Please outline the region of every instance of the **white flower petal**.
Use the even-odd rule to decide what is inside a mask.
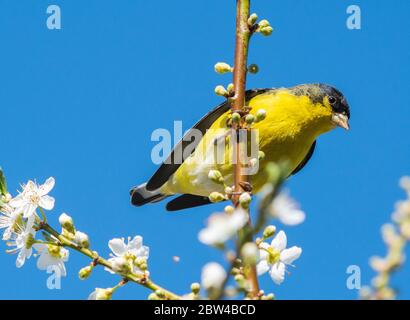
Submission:
[[[277,250],[281,251],[285,249],[287,245],[287,239],[286,235],[284,231],[280,231],[271,242],[271,246]]]
[[[280,262],[273,265],[270,270],[269,273],[272,279],[275,283],[279,285],[284,281],[285,275],[285,264],[281,262]]]
[[[305,221],[305,213],[301,210],[291,210],[293,211],[282,212],[278,217],[278,218],[280,221],[282,223],[286,225],[293,226],[300,224]]]
[[[37,208],[37,206],[33,204],[29,203],[24,207],[24,210],[23,214],[24,218],[28,218],[34,215],[34,213]]]
[[[121,256],[127,252],[127,247],[124,241],[124,239],[117,238],[113,238],[115,239],[110,240],[108,244],[109,247],[113,253],[117,256]]]
[[[55,180],[53,177],[49,177],[44,184],[39,187],[38,191],[40,196],[43,196],[47,194],[52,190],[55,185]]]
[[[54,208],[55,200],[53,197],[46,195],[45,195],[41,197],[39,202],[39,206],[47,210],[52,210]]]
[[[37,259],[37,268],[40,270],[47,270],[47,267],[54,264],[54,262],[51,256],[46,252],[42,253],[44,254],[39,255],[41,256]]]
[[[214,262],[212,262],[205,265],[202,270],[201,277],[202,286],[207,290],[211,288],[219,288],[222,284],[224,281],[226,277],[226,272],[224,268],[219,264]]]
[[[21,194],[16,197],[10,200],[9,205],[14,208],[20,208],[26,205],[26,201],[22,195],[23,194]]]
[[[270,269],[268,262],[266,260],[262,260],[257,264],[256,269],[257,267],[257,272],[258,276],[259,276],[269,271],[269,267]]]
[[[299,258],[302,252],[302,249],[299,247],[295,246],[291,247],[291,248],[283,250],[280,255],[280,260],[286,264],[290,264],[294,261]]]

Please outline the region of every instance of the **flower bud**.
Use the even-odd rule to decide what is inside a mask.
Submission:
[[[219,85],[215,87],[215,94],[219,96],[222,96],[227,97],[229,94],[227,90],[221,85]]]
[[[263,109],[259,109],[256,113],[256,117],[255,121],[258,122],[263,121],[266,117],[267,114],[265,110]]]
[[[235,84],[232,83],[228,84],[227,89],[227,91],[231,94],[234,90],[234,85]]]
[[[260,28],[262,28],[270,26],[270,24],[268,20],[264,19],[262,20],[258,23],[258,24]]]
[[[246,284],[246,282],[245,277],[241,274],[236,274],[238,275],[234,276],[234,279],[237,283],[239,288],[244,288]]]
[[[258,17],[256,13],[252,13],[249,17],[247,23],[248,21],[248,25],[251,26],[255,24],[258,19]]]
[[[265,157],[265,153],[264,152],[260,150],[259,152],[258,150],[258,158],[259,160],[263,160]]]
[[[147,258],[145,257],[137,257],[135,261],[135,264],[140,270],[145,271],[148,269]]]
[[[160,300],[158,296],[154,293],[150,293],[152,294],[149,294],[148,299],[149,300]]]
[[[241,119],[241,115],[239,113],[235,112],[233,113],[232,114],[232,122],[235,123],[239,123]]]
[[[252,74],[255,74],[259,72],[259,68],[258,65],[254,64],[252,64],[248,66],[248,72]]]
[[[247,114],[249,115],[246,115],[245,120],[246,123],[250,125],[251,124],[255,121],[255,117],[251,114]]]
[[[72,217],[66,214],[67,213],[62,213],[59,218],[59,222],[63,229],[65,229],[69,232],[71,233],[75,233],[74,223]]]
[[[156,296],[160,298],[160,299],[164,299],[165,298],[165,294],[163,290],[159,289],[155,291]]]
[[[198,283],[192,283],[191,286],[191,290],[194,294],[198,294],[200,290],[200,284]]]
[[[94,292],[91,293],[88,299],[91,300],[111,300],[114,289],[112,288],[103,289],[101,288],[96,288]]]
[[[269,293],[269,294],[264,296],[264,300],[274,300],[275,297],[273,293]]]
[[[225,207],[224,210],[226,213],[231,214],[235,211],[235,208],[232,206],[229,205]]]
[[[91,275],[93,268],[92,266],[87,266],[81,269],[80,270],[78,274],[79,278],[82,280],[86,279],[87,278]]]
[[[227,72],[232,72],[233,68],[228,64],[223,62],[219,62],[214,65],[215,72],[216,72],[220,74],[229,73]]]
[[[79,245],[84,248],[88,248],[90,244],[88,235],[82,232],[78,231],[76,231],[75,234],[74,241]]]
[[[114,272],[122,274],[126,274],[132,271],[131,270],[130,262],[126,259],[122,257],[117,257],[112,259],[112,268]]]
[[[276,227],[272,225],[267,226],[264,230],[263,235],[264,240],[265,239],[267,239],[271,237],[275,234],[276,230]]]
[[[401,178],[399,183],[402,188],[409,193],[410,193],[410,178],[409,176],[405,176]]]
[[[213,181],[217,183],[223,183],[224,181],[224,179],[220,171],[216,170],[210,170],[208,174],[208,178]]]
[[[233,188],[228,186],[227,186],[224,191],[225,191],[225,194],[230,195],[233,193]]]
[[[251,201],[251,197],[249,193],[247,192],[245,192],[241,194],[239,198],[239,202],[242,207],[246,209],[248,208]]]
[[[247,265],[254,265],[258,262],[259,258],[259,250],[255,243],[251,242],[247,242],[242,248],[241,251],[241,255],[246,266]]]
[[[273,28],[270,26],[266,26],[268,27],[264,27],[260,29],[260,33],[265,36],[270,36],[272,33],[273,32]]]
[[[408,240],[410,240],[410,220],[407,220],[402,223],[401,222],[400,228],[401,234]]]
[[[225,196],[222,194],[218,192],[212,192],[209,196],[209,200],[213,203],[219,202],[225,200]]]

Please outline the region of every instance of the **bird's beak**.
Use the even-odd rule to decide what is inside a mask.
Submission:
[[[332,117],[332,121],[335,125],[340,127],[346,130],[348,130],[350,129],[348,117],[344,114],[340,113],[333,113]]]

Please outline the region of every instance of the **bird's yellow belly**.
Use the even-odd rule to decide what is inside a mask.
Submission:
[[[211,181],[208,176],[210,170],[218,170],[222,173],[226,185],[233,186],[233,171],[230,153],[232,153],[230,148],[225,149],[226,156],[225,158],[226,162],[221,164],[207,163],[207,161],[196,161],[194,156],[184,162],[164,186],[161,190],[164,194],[192,194],[204,196],[208,196],[212,191],[224,192],[224,186]],[[265,158],[259,162],[259,167],[256,173],[250,176],[254,192],[257,193],[267,181],[267,176],[265,170],[266,164],[270,162],[289,161],[290,165],[288,175],[300,164],[307,154],[314,140],[301,136],[297,138],[279,141],[272,140],[267,144],[260,143],[260,150],[265,153]]]

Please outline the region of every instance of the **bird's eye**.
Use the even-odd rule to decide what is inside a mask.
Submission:
[[[331,96],[330,97],[329,95],[328,100],[331,105],[334,105],[336,102],[337,101],[335,97]]]

